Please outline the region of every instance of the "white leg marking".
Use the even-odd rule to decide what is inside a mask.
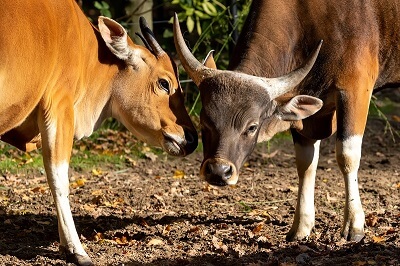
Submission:
[[[313,145],[303,146],[297,143],[295,144],[296,162],[299,179],[299,186],[296,210],[295,213],[293,224],[287,236],[287,240],[300,240],[306,238],[310,235],[311,231],[314,226],[315,215],[314,200],[314,192],[316,172],[319,156],[320,141],[316,141]]]
[[[357,175],[361,157],[362,137],[363,136],[357,135],[346,138],[344,141],[336,141],[336,156],[339,167],[344,177],[345,183],[346,195],[343,226],[341,234],[349,240],[353,240],[360,241],[364,234],[364,224],[365,218],[359,194],[358,183],[358,177]]]
[[[72,254],[81,255],[85,257],[88,257],[81,244],[74,223],[69,202],[69,183],[68,172],[69,164],[67,161],[61,162],[55,162],[52,154],[59,147],[55,147],[56,131],[56,126],[54,122],[47,126],[49,149],[47,156],[44,156],[48,183],[52,193],[55,202],[58,220],[58,225],[60,240],[60,245],[68,250]]]
[[[60,239],[60,244],[69,250],[73,254],[78,254],[82,255],[87,256],[80,242],[74,223],[69,202],[69,194],[68,163],[62,163],[59,165],[51,168],[51,173],[52,174],[48,173],[48,181],[55,201],[58,219],[58,224]]]

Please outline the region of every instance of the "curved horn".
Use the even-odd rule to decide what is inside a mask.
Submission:
[[[145,47],[151,51],[152,51],[152,49],[145,38],[143,36],[141,33],[135,32],[136,36],[138,36],[141,40],[145,46]]]
[[[261,82],[263,87],[265,88],[269,95],[272,100],[290,91],[300,83],[306,76],[312,68],[318,56],[321,47],[324,40],[321,40],[318,46],[309,57],[304,65],[286,75],[280,77],[274,78],[259,78],[258,82]]]
[[[194,82],[198,86],[205,77],[210,76],[213,70],[206,67],[200,62],[195,58],[187,46],[183,38],[179,23],[178,17],[175,12],[174,21],[174,29],[173,27],[174,35],[174,40],[176,49],[179,57],[184,68],[190,77]]]
[[[155,38],[154,34],[149,27],[144,17],[140,17],[139,22],[141,30],[143,36],[146,41],[145,43],[146,47],[148,45],[150,46],[152,51],[157,57],[165,52],[162,48],[158,43]]]

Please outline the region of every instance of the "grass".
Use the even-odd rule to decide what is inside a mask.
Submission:
[[[145,153],[150,150],[145,144],[134,139],[129,132],[104,129],[101,129],[88,138],[77,141],[74,144],[70,162],[70,166],[73,170],[87,172],[93,169],[108,168],[119,170],[128,166],[130,160],[146,157]],[[41,149],[29,152],[23,152],[14,147],[3,142],[0,142],[0,174],[12,173],[10,174],[29,173],[31,172],[44,174],[44,168]],[[152,149],[151,152],[157,155],[162,153],[162,149]]]
[[[400,106],[386,97],[378,100],[375,96],[373,96],[370,104],[369,113],[369,117],[376,117],[380,119],[385,122],[384,136],[388,133],[389,133],[394,143],[395,141],[395,135],[400,138],[400,132],[394,128],[393,128],[391,123],[390,114],[398,114],[398,110],[400,110]]]

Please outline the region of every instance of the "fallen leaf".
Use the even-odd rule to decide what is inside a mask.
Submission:
[[[397,232],[397,230],[396,229],[392,227],[393,228],[389,228],[386,232],[386,235],[393,234]]]
[[[193,232],[197,232],[201,229],[197,226],[194,226],[190,228],[188,232],[193,233]]]
[[[213,236],[212,241],[213,246],[218,250],[220,250],[224,252],[227,252],[228,251],[228,247],[227,246],[222,243],[224,242],[219,241],[219,239],[217,237]]]
[[[71,183],[70,185],[72,188],[76,188],[83,187],[85,183],[86,180],[84,179],[77,179],[76,181]]]
[[[372,239],[374,243],[380,243],[385,241],[385,238],[381,236],[373,236],[373,238]]]
[[[263,228],[264,224],[262,223],[260,223],[256,225],[254,229],[253,227],[252,233],[254,234],[256,234],[260,233],[260,232]]]
[[[171,225],[167,225],[163,230],[162,234],[164,235],[168,235],[171,230]]]
[[[97,242],[101,240],[105,239],[104,236],[104,234],[100,232],[98,232],[93,236],[92,240]]]
[[[143,217],[140,221],[140,224],[143,226],[148,227],[149,225],[145,219]]]
[[[124,235],[120,236],[122,237],[115,237],[114,240],[118,245],[128,245],[129,243],[129,242],[126,236]]]
[[[144,155],[145,157],[149,159],[153,162],[157,160],[158,158],[158,156],[152,152],[150,150],[149,152],[145,152]]]
[[[99,176],[103,173],[102,172],[101,170],[93,169],[92,170],[92,174],[95,176]]]
[[[48,187],[39,186],[34,188],[31,190],[31,191],[35,193],[40,193],[44,194],[46,192],[47,188]]]
[[[151,239],[147,244],[147,246],[162,245],[163,243],[163,241],[159,239],[155,238],[153,239]]]
[[[175,170],[174,173],[173,178],[178,179],[183,179],[185,176],[185,172],[181,170]]]
[[[366,225],[372,227],[376,226],[378,222],[378,218],[374,213],[370,213],[370,215],[369,213],[365,219],[366,221]]]

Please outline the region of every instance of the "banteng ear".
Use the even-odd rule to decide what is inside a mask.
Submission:
[[[106,17],[100,16],[98,19],[98,25],[101,35],[107,46],[111,51],[114,54],[119,58],[123,60],[127,60],[131,52],[129,47],[127,38],[128,38],[126,30],[118,23],[111,19]]]
[[[310,96],[303,95],[299,95],[294,97],[288,102],[282,106],[278,107],[277,112],[278,112],[278,116],[281,120],[288,121],[294,121],[303,119],[308,117],[314,114],[321,109],[323,105],[323,101],[317,98]]]
[[[214,50],[211,50],[207,55],[203,62],[203,65],[209,68],[213,69],[217,69],[216,64],[213,57]]]

